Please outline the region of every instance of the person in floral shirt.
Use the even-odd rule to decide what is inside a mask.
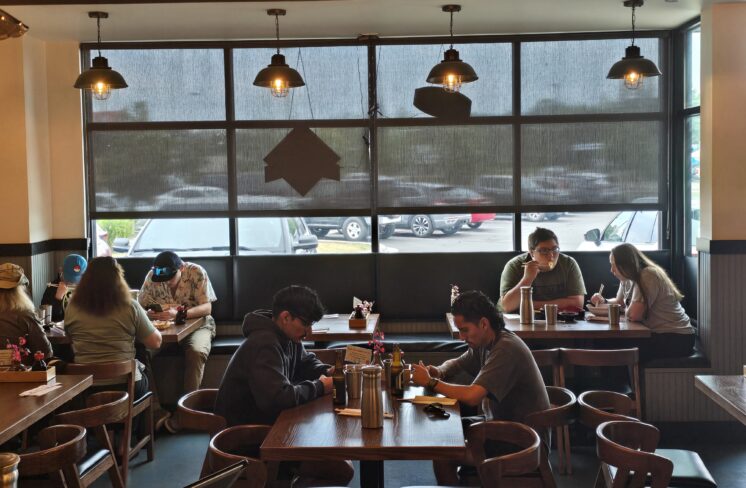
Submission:
[[[211,316],[212,304],[217,298],[204,268],[199,265],[183,261],[175,252],[167,251],[158,254],[154,260],[152,269],[148,272],[138,296],[139,303],[147,309],[152,305],[161,305],[162,312],[148,310],[148,316],[153,320],[174,320],[177,313],[177,307],[183,305],[187,307],[187,320],[205,317],[204,325],[179,342],[185,353],[184,394],[199,389],[203,377],[204,367],[210,353],[212,340],[215,335],[215,321]],[[177,432],[178,426],[172,417],[166,420],[165,427],[172,432]]]

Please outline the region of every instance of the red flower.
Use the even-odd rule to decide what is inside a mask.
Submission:
[[[19,337],[18,345],[20,346],[24,346],[26,344],[26,340],[25,337]]]

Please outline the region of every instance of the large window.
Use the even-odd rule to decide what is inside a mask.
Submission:
[[[700,234],[700,176],[701,172],[700,163],[700,38],[701,30],[698,24],[685,31],[684,82],[684,106],[682,111],[684,119],[684,151],[683,156],[685,191],[685,227],[684,244],[685,254],[697,254],[696,242]]]
[[[567,35],[458,40],[459,55],[476,69],[480,79],[461,88],[471,104],[471,118],[445,119],[426,115],[413,105],[414,90],[424,86],[427,73],[442,57],[446,44],[440,40],[403,40],[304,42],[282,49],[288,63],[299,71],[307,84],[279,100],[250,82],[267,63],[273,50],[246,42],[204,44],[198,49],[179,42],[154,44],[149,50],[122,44],[104,53],[123,75],[131,87],[114,92],[108,101],[85,99],[90,219],[108,232],[104,240],[115,254],[132,256],[170,247],[198,255],[225,255],[381,252],[467,252],[520,250],[537,224],[554,229],[566,250],[607,250],[608,243],[626,241],[654,250],[669,245],[660,232],[666,218],[668,114],[666,87],[667,33],[647,33],[636,43],[665,73],[633,91],[605,77],[609,67],[622,55],[629,39]],[[288,181],[267,176],[268,154],[296,131],[309,132],[338,159],[339,180],[326,178],[299,192]],[[622,215],[633,215],[621,238],[609,230]],[[304,174],[312,157],[303,151],[291,165]],[[186,242],[178,229],[198,230],[201,238]],[[83,46],[84,65],[93,46]]]

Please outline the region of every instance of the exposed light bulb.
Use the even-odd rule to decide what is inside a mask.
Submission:
[[[448,92],[458,92],[462,84],[462,76],[455,74],[449,73],[444,76],[443,85],[443,89]]]
[[[288,80],[278,78],[273,80],[272,80],[270,89],[272,96],[277,97],[287,97],[289,90],[289,85]]]
[[[95,83],[91,86],[91,90],[94,98],[97,100],[106,100],[110,97],[111,93],[111,89],[110,85],[104,82],[100,81]]]
[[[631,89],[637,89],[642,85],[644,77],[643,75],[639,73],[634,71],[630,71],[624,75],[624,84],[626,88]]]

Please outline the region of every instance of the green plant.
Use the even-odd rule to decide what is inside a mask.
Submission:
[[[133,237],[135,233],[135,222],[134,218],[129,220],[99,220],[98,223],[108,234],[108,240],[110,244],[114,242],[114,240],[120,237],[128,238],[128,239]]]

